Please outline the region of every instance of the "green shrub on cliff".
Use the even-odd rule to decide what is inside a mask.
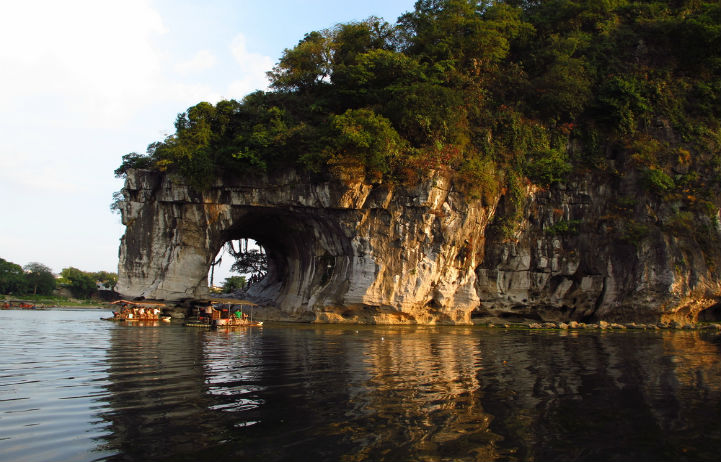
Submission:
[[[571,171],[572,167],[565,153],[559,150],[553,149],[533,154],[529,157],[523,171],[529,179],[535,183],[544,186],[549,186],[555,183],[563,182]]]
[[[544,229],[545,233],[552,236],[573,236],[579,234],[581,224],[581,220],[561,220],[550,226]]]
[[[647,187],[657,194],[662,195],[674,189],[675,185],[674,181],[671,177],[661,170],[650,168],[644,172],[644,179]]]
[[[522,176],[543,187],[565,181],[575,172],[590,168],[621,177],[636,168],[648,189],[658,194],[673,194],[691,208],[703,200],[717,202],[721,186],[721,5],[716,1],[688,0],[664,1],[520,0],[420,0],[393,25],[375,17],[309,33],[285,53],[269,74],[272,91],[252,93],[240,101],[202,102],[177,117],[175,133],[149,147],[146,155],[127,154],[115,174],[122,176],[132,167],[179,173],[196,189],[205,189],[219,176],[292,168],[309,169],[317,174],[411,183],[429,169],[442,169],[454,176],[457,186],[472,197],[485,197],[509,189],[508,179]],[[677,181],[671,172],[681,172],[684,181]],[[687,176],[687,171],[704,172],[697,177]]]

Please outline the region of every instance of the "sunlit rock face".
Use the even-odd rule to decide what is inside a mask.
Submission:
[[[482,254],[483,234],[494,209],[465,201],[442,175],[434,174],[411,189],[366,184],[361,182],[314,182],[293,172],[233,184],[219,183],[204,193],[195,193],[175,177],[144,171],[132,171],[127,175],[122,212],[127,231],[121,242],[118,291],[128,297],[176,300],[208,296],[207,275],[211,262],[223,244],[232,239],[251,238],[265,248],[269,258],[269,274],[249,291],[250,298],[275,308],[276,317],[338,322],[470,323],[470,312],[479,306],[475,274]]]
[[[147,171],[129,171],[123,193],[122,214],[127,230],[121,242],[118,291],[125,296],[175,301],[208,296],[207,273],[213,259],[225,241],[243,238],[253,239],[266,249],[269,259],[269,274],[249,292],[248,297],[266,306],[265,319],[298,320],[322,322],[461,324],[490,320],[519,318],[554,321],[607,319],[633,321],[695,320],[699,313],[715,304],[721,291],[714,254],[693,239],[676,236],[659,226],[639,235],[625,235],[618,229],[628,222],[619,218],[617,196],[635,194],[633,185],[612,187],[595,179],[542,190],[529,186],[514,236],[500,236],[490,225],[495,216],[508,213],[503,197],[489,205],[463,197],[443,174],[434,173],[412,188],[354,181],[318,182],[292,171],[270,177],[219,182],[204,193],[194,192],[177,178]],[[641,198],[627,213],[648,222],[644,214],[657,214],[662,222],[668,206]],[[718,243],[719,229],[710,226],[711,231]]]

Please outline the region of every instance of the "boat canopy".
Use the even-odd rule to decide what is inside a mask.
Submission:
[[[212,303],[228,304],[235,305],[239,305],[258,306],[257,303],[248,300],[240,299],[227,298],[217,297],[213,297],[208,299],[203,299],[209,301]]]

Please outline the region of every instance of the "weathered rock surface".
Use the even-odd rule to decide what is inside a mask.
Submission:
[[[361,183],[314,183],[291,172],[271,178],[263,178],[234,185],[219,184],[202,194],[193,192],[181,182],[160,174],[133,170],[127,175],[122,212],[127,231],[121,242],[118,291],[126,296],[173,300],[208,296],[207,275],[211,262],[224,243],[231,239],[250,238],[260,243],[268,253],[270,267],[267,277],[250,291],[250,296],[275,307],[290,318],[343,322],[469,323],[471,311],[479,305],[475,271],[482,253],[483,233],[493,212],[493,207],[472,206],[453,190],[445,178],[437,174],[413,189],[403,190]]]
[[[268,306],[268,318],[331,322],[396,323],[471,323],[473,318],[517,318],[559,322],[597,320],[622,321],[695,320],[700,312],[716,304],[721,288],[707,250],[694,240],[654,231],[634,242],[618,238],[618,220],[607,218],[619,191],[592,180],[544,191],[529,187],[521,221],[512,239],[489,231],[498,203],[489,205],[463,197],[442,174],[434,174],[413,189],[352,182],[316,182],[293,172],[234,183],[220,182],[202,194],[193,191],[177,178],[147,171],[129,171],[123,193],[122,214],[127,230],[121,242],[118,291],[128,297],[176,300],[208,296],[207,273],[213,259],[225,241],[242,238],[256,239],[267,251],[271,263],[267,277],[253,288],[248,296]],[[630,213],[660,213],[666,206],[640,201]],[[558,225],[564,222],[575,224],[571,231]]]
[[[655,202],[653,197],[640,194],[634,181],[612,186],[608,183],[589,178],[585,181],[545,190],[529,187],[528,196],[518,231],[512,240],[487,239],[485,259],[478,268],[477,289],[481,302],[480,313],[489,316],[522,317],[553,321],[582,320],[636,321],[643,322],[678,319],[696,321],[699,313],[715,305],[721,292],[717,267],[719,261],[718,248],[697,242],[691,232],[674,233],[667,224],[673,220],[674,204]],[[697,216],[695,225],[707,230],[709,241],[719,243],[720,230],[708,217]]]

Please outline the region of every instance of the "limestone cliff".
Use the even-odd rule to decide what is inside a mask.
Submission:
[[[121,242],[118,291],[127,296],[171,300],[208,296],[207,275],[211,261],[224,243],[231,239],[253,238],[267,250],[270,268],[267,277],[249,295],[278,308],[286,317],[367,322],[469,323],[471,311],[479,306],[475,269],[480,262],[483,233],[494,210],[469,203],[452,190],[442,175],[433,175],[415,188],[403,190],[361,183],[313,182],[293,172],[236,184],[219,184],[202,194],[194,193],[176,178],[144,171],[132,171],[127,176],[122,207],[123,222],[128,228]]]
[[[478,268],[477,290],[481,301],[480,314],[486,316],[519,317],[549,321],[588,320],[688,322],[696,320],[700,312],[716,304],[721,290],[718,273],[720,228],[718,219],[698,214],[692,216],[693,222],[679,226],[677,204],[664,202],[638,189],[638,179],[630,177],[619,183],[590,177],[545,191],[530,186],[520,225],[514,239],[488,239],[485,258]]]
[[[270,265],[267,277],[253,288],[249,296],[269,306],[268,317],[334,322],[469,323],[476,317],[517,317],[547,320],[666,320],[677,318],[695,319],[700,311],[715,304],[721,289],[715,266],[715,253],[703,248],[697,239],[675,236],[660,225],[636,234],[623,233],[624,213],[643,215],[643,222],[654,219],[662,223],[667,205],[644,199],[636,201],[628,210],[617,213],[619,190],[593,178],[546,190],[528,186],[514,236],[499,235],[491,225],[496,214],[508,213],[503,197],[489,205],[462,196],[445,176],[436,172],[415,187],[406,188],[358,182],[318,182],[292,171],[268,177],[216,184],[204,193],[194,192],[176,177],[142,170],[130,170],[127,176],[121,208],[127,231],[121,242],[118,291],[126,296],[170,300],[207,297],[207,272],[215,255],[227,240],[251,237],[267,249]],[[712,242],[718,242],[720,229],[711,226]]]

